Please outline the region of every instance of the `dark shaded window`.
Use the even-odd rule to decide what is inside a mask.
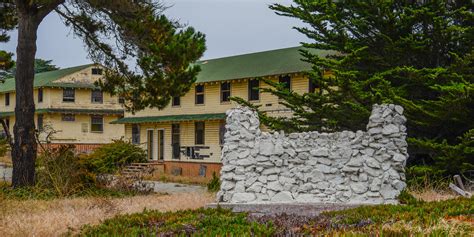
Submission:
[[[118,101],[120,104],[124,104],[125,102],[125,98],[124,97],[120,97],[119,96]]]
[[[255,79],[248,81],[248,100],[251,101],[259,100],[259,96],[260,84],[259,80]]]
[[[224,144],[224,139],[226,130],[225,126],[225,124],[226,126],[225,121],[222,121],[219,126],[219,144],[222,145]]]
[[[195,88],[195,104],[204,104],[204,94],[205,88],[204,90],[204,85],[197,85]]]
[[[37,117],[37,127],[38,131],[42,131],[43,129],[43,116],[42,114],[38,114]]]
[[[9,106],[10,104],[10,93],[5,93],[5,106]]]
[[[40,88],[38,90],[38,103],[44,102],[43,101],[43,90],[44,89]]]
[[[140,126],[137,124],[132,124],[132,144],[140,144]]]
[[[104,128],[103,127],[103,116],[99,115],[92,115],[91,118],[91,132],[103,132]]]
[[[205,143],[205,123],[203,122],[195,122],[195,144],[198,145],[204,145]]]
[[[92,75],[102,75],[103,71],[101,68],[92,68]]]
[[[62,114],[62,121],[68,121],[72,122],[70,121],[75,121],[75,115],[73,114]]]
[[[172,135],[171,139],[172,147],[172,158],[175,159],[180,159],[180,125],[178,124],[172,124]]]
[[[75,89],[73,88],[64,88],[63,91],[63,102],[74,102],[75,100]]]
[[[176,96],[172,98],[172,106],[180,106],[180,97],[178,96]]]
[[[291,77],[287,75],[288,76],[280,76],[279,79],[279,83],[283,85],[285,89],[290,91],[291,89]]]
[[[102,91],[98,89],[95,89],[91,91],[91,102],[94,103],[103,103],[103,93]]]
[[[228,102],[230,101],[231,91],[231,83],[229,82],[223,82],[225,83],[221,83],[221,102]]]
[[[314,93],[316,90],[317,86],[315,82],[314,83],[314,79],[310,78],[309,79],[308,92],[310,93]]]

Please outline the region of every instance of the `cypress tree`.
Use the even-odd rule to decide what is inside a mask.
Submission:
[[[275,130],[298,131],[318,130],[327,131],[365,129],[373,103],[394,103],[404,106],[407,119],[410,164],[416,166],[409,171],[428,171],[428,173],[446,175],[474,169],[474,102],[473,97],[474,45],[474,3],[469,0],[444,1],[440,0],[422,1],[369,0],[353,1],[303,0],[295,0],[293,5],[287,6],[275,4],[270,7],[280,15],[300,19],[308,26],[294,28],[310,39],[309,43],[303,43],[306,49],[301,50],[303,60],[312,64],[312,70],[306,73],[318,89],[313,93],[299,94],[285,89],[282,85],[268,80],[264,80],[272,88],[263,90],[280,98],[282,104],[292,110],[294,118],[272,118],[259,111],[263,124]],[[314,49],[333,50],[332,54],[323,58],[310,52]],[[324,76],[324,70],[330,70],[333,76]],[[238,98],[240,103],[256,107]]]

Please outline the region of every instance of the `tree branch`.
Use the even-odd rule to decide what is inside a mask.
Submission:
[[[2,118],[0,118],[0,123],[2,124],[3,130],[4,130],[7,137],[7,141],[12,148],[13,148],[14,144],[8,127],[5,120]]]

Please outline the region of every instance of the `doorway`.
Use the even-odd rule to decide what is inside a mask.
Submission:
[[[163,161],[164,159],[164,129],[157,129],[156,132],[157,136],[155,138],[155,130],[151,129],[147,130],[147,150],[148,160],[155,161]]]

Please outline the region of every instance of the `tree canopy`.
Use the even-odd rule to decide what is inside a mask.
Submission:
[[[306,74],[317,87],[316,91],[300,94],[288,90],[283,86],[269,80],[264,80],[273,87],[264,91],[278,96],[284,105],[293,111],[294,118],[274,118],[259,112],[264,124],[276,130],[297,131],[317,130],[332,131],[347,129],[364,131],[373,103],[393,103],[403,105],[408,121],[410,164],[431,165],[446,175],[474,168],[474,96],[474,60],[474,4],[471,0],[444,1],[440,0],[426,1],[365,0],[357,1],[295,0],[291,6],[275,4],[270,7],[279,15],[300,19],[308,26],[295,28],[310,39],[309,43],[302,44],[307,48],[333,50],[333,54],[325,58],[312,54],[307,50],[302,50],[303,60],[313,64],[312,70]],[[324,76],[324,70],[330,70],[333,76]]]

